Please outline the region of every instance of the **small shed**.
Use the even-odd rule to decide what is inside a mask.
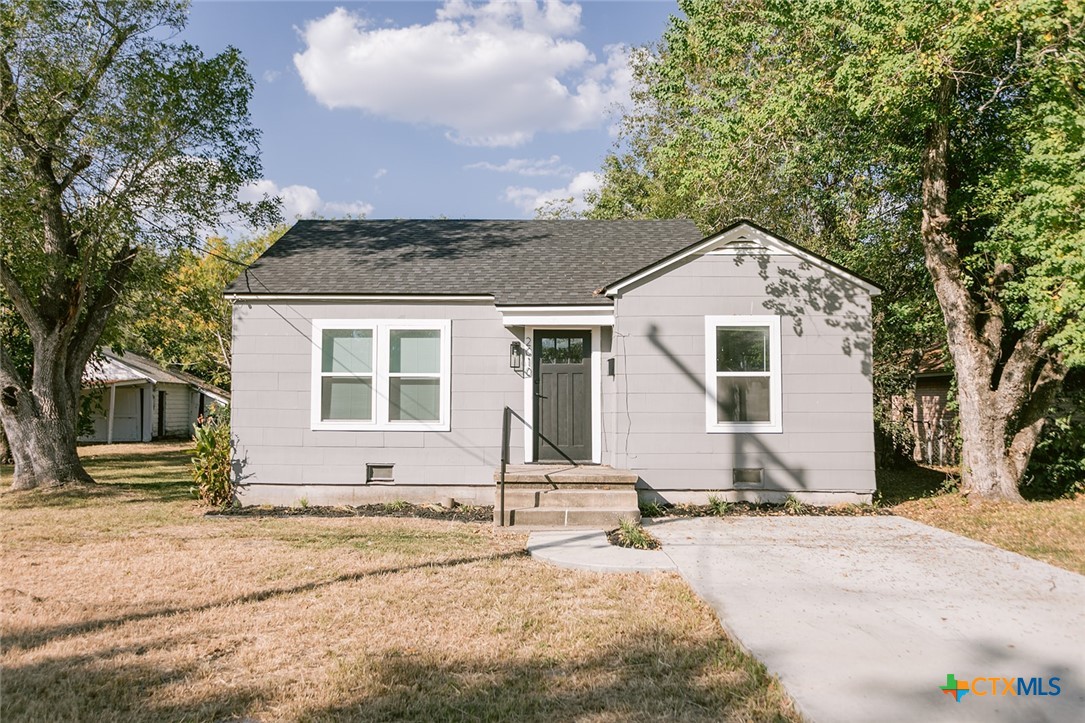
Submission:
[[[145,442],[160,438],[190,436],[196,420],[213,406],[229,404],[229,393],[184,372],[165,368],[147,357],[131,352],[119,353],[105,347],[91,362],[84,373],[82,394],[84,403],[90,405],[93,429],[78,438],[80,442]]]
[[[944,345],[936,345],[923,350],[913,352],[915,368],[912,389],[905,395],[898,395],[893,398],[893,418],[910,426],[914,438],[913,459],[919,463],[940,466],[954,466],[960,463],[960,447],[957,411],[951,400],[951,391],[953,380],[953,370],[948,352]]]

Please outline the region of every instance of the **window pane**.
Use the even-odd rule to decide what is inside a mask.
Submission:
[[[338,378],[322,378],[321,420],[372,420],[372,379]]]
[[[765,377],[719,377],[717,381],[717,422],[770,422],[770,380]]]
[[[322,372],[372,373],[373,341],[372,331],[368,329],[352,330],[335,330],[323,330],[322,347]]]
[[[569,339],[562,337],[556,339],[556,348],[557,356],[556,361],[559,363],[568,363],[569,359]]]
[[[431,373],[436,374],[440,372],[440,330],[391,330],[390,335],[390,372],[395,373]]]
[[[556,363],[558,360],[555,346],[557,341],[552,337],[543,337],[541,341],[541,363]]]
[[[574,337],[569,339],[569,355],[567,361],[571,363],[579,364],[583,359],[584,355],[583,348],[584,339],[579,337]]]
[[[393,421],[411,420],[426,421],[438,421],[440,409],[440,379],[414,379],[394,378],[389,380],[389,419]]]
[[[716,370],[720,372],[735,371],[769,371],[769,329],[765,327],[718,327],[716,332],[717,340],[717,363]]]

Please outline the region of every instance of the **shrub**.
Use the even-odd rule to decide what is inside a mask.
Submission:
[[[1022,494],[1031,499],[1051,499],[1076,496],[1085,492],[1085,425],[1071,413],[1048,419],[1041,437],[1034,450],[1022,484]]]
[[[208,415],[199,419],[194,429],[195,455],[192,459],[192,474],[196,484],[195,493],[200,500],[209,505],[222,508],[231,506],[234,502],[236,490],[232,471],[232,442],[228,407],[213,407]]]
[[[619,527],[613,534],[613,541],[620,546],[638,549],[652,550],[660,547],[660,543],[637,523],[627,518],[621,518],[619,522]]]

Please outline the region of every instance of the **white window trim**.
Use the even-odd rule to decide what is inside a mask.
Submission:
[[[535,406],[534,381],[534,334],[536,330],[575,331],[590,330],[592,347],[591,356],[592,393],[591,402],[592,432],[592,450],[591,463],[601,464],[602,434],[602,364],[603,354],[601,349],[602,331],[600,326],[574,325],[540,325],[524,327],[524,340],[529,341],[524,352],[531,357],[526,366],[530,373],[524,374],[524,402],[523,407],[525,411],[524,436],[524,463],[534,463],[534,435],[533,431]]]
[[[705,361],[706,433],[782,433],[781,338],[780,317],[775,315],[741,315],[737,316],[705,316]],[[770,371],[768,375],[770,382],[770,422],[718,422],[717,417],[716,350],[716,328],[721,327],[743,326],[769,328],[770,344]],[[726,372],[726,376],[766,376],[762,373],[740,372]]]
[[[314,319],[312,330],[311,430],[368,431],[450,431],[451,389],[451,321],[446,319]],[[372,376],[374,397],[373,404],[374,419],[370,421],[354,420],[321,420],[323,331],[331,329],[373,329],[374,355]],[[439,417],[438,421],[395,421],[389,419],[389,383],[392,376],[387,369],[390,346],[390,331],[404,329],[424,329],[437,330],[441,332]],[[436,375],[398,374],[394,376],[423,377]]]

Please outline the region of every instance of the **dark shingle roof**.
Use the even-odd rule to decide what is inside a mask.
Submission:
[[[608,283],[627,276],[701,240],[702,235],[690,220],[603,221],[571,220],[504,221],[496,220],[364,220],[360,221],[300,221],[225,289],[228,294],[295,294],[299,295],[378,294],[493,295],[497,304],[533,305],[610,303],[605,297],[593,296],[593,292]]]

